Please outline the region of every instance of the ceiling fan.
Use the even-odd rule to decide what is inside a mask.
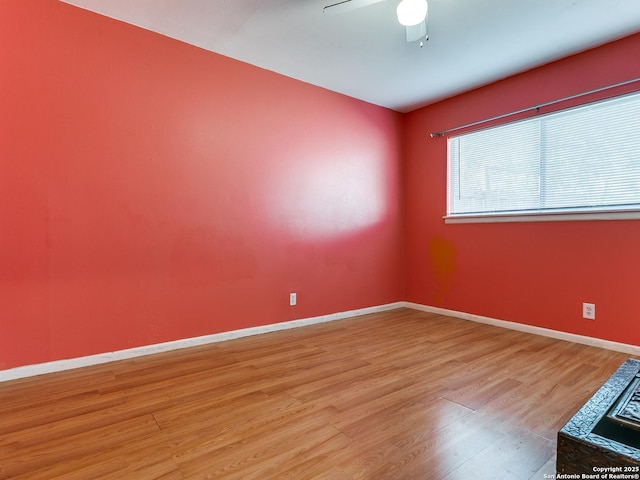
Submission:
[[[398,5],[396,10],[398,22],[406,28],[406,38],[407,42],[412,42],[420,40],[428,40],[428,36],[426,30],[426,26],[428,7],[427,0],[401,0]],[[344,0],[324,7],[323,13],[328,14],[338,14],[368,6],[386,0]]]

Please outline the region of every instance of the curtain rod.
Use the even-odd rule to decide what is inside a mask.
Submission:
[[[430,138],[443,137],[445,134],[468,128],[515,115],[533,110],[537,111],[541,108],[588,95],[631,84],[640,81],[640,76],[631,80],[626,81],[599,88],[581,93],[551,101],[525,108],[489,118],[444,130],[430,133]]]

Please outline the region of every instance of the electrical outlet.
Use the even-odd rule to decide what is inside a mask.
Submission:
[[[583,318],[586,319],[595,320],[595,304],[589,303],[583,303]]]
[[[290,293],[289,302],[290,306],[295,306],[297,303],[297,294],[295,293]]]

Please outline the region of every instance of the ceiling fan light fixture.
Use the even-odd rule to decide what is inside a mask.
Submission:
[[[412,26],[417,25],[424,21],[426,17],[428,9],[428,5],[426,0],[402,0],[397,7],[397,15],[399,23],[405,26]]]

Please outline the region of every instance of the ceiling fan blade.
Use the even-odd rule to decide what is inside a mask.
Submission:
[[[422,39],[426,38],[426,19],[420,23],[416,25],[410,26],[406,26],[406,42],[413,42]]]
[[[373,4],[378,3],[385,0],[346,0],[330,5],[324,7],[323,13],[328,14],[338,14],[368,6]]]

